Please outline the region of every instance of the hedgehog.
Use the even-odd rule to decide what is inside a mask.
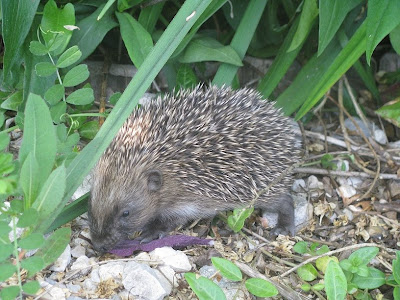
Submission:
[[[290,118],[283,116],[279,109],[274,107],[274,102],[264,100],[257,91],[247,88],[236,90],[226,87],[206,87],[199,85],[192,90],[181,90],[175,94],[160,96],[136,109],[126,121],[100,159],[92,172],[92,186],[88,209],[89,225],[93,247],[102,253],[111,250],[117,243],[130,237],[136,232],[141,232],[140,238],[143,243],[163,236],[178,226],[197,219],[213,217],[220,212],[246,206],[256,197],[258,192],[266,188],[271,182],[276,181],[255,203],[255,207],[278,214],[278,222],[272,234],[295,234],[293,201],[289,193],[292,175],[282,173],[299,160],[300,151]]]

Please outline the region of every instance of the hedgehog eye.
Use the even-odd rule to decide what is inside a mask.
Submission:
[[[122,213],[122,217],[127,217],[129,215],[129,211],[125,211]]]

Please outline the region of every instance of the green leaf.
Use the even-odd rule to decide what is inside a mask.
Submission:
[[[297,272],[300,277],[304,280],[307,281],[311,281],[317,278],[318,274],[317,270],[315,268],[312,264],[309,263],[297,269]]]
[[[8,222],[4,221],[0,221],[0,244],[3,243],[9,243],[8,236],[11,230],[11,228],[8,224]]]
[[[9,212],[16,214],[19,214],[23,212],[24,210],[24,208],[23,201],[18,199],[13,199],[10,203],[10,207]]]
[[[396,28],[391,31],[389,35],[391,44],[393,48],[397,53],[398,54],[400,54],[400,26],[399,24]]]
[[[63,97],[65,93],[65,89],[63,85],[57,84],[54,85],[48,89],[44,95],[44,99],[52,106],[57,104]]]
[[[316,261],[316,266],[318,269],[324,273],[325,273],[327,267],[330,261],[336,261],[334,262],[339,263],[339,259],[338,261],[337,257],[331,256],[325,256],[318,258]]]
[[[23,92],[20,90],[12,94],[3,102],[1,103],[0,107],[3,109],[8,110],[17,111],[23,100]]]
[[[249,292],[258,297],[272,297],[278,294],[278,291],[274,285],[267,281],[263,279],[259,278],[251,278],[247,280],[246,279],[245,285]]]
[[[16,298],[20,291],[19,287],[14,285],[15,286],[8,286],[3,288],[0,292],[0,299],[5,300],[13,300]],[[14,1],[9,1],[12,2]]]
[[[36,230],[39,232],[44,232],[51,223],[52,223],[56,216],[54,212],[59,206],[63,198],[65,192],[66,182],[66,168],[62,165],[53,171],[48,178],[44,184],[37,199],[32,206],[39,212],[39,218],[36,224]]]
[[[2,151],[7,147],[10,142],[10,138],[8,134],[5,132],[0,132],[0,151]]]
[[[82,56],[82,52],[79,50],[78,46],[75,45],[66,50],[59,58],[56,65],[59,68],[64,68],[69,66],[73,64],[78,61],[81,56]]]
[[[7,259],[13,253],[13,249],[14,249],[12,244],[0,244],[0,262],[1,262]]]
[[[63,85],[66,87],[71,87],[76,86],[81,83],[85,81],[89,76],[89,72],[88,68],[86,64],[81,64],[77,66],[76,66],[69,71],[68,72],[65,76],[63,81]]]
[[[20,216],[18,221],[17,223],[17,227],[21,228],[25,228],[30,226],[34,224],[37,221],[38,217],[38,213],[35,209],[31,208],[25,210],[21,216]]]
[[[181,64],[177,72],[176,77],[176,87],[175,85],[176,90],[183,89],[188,89],[192,88],[198,84],[198,79],[195,74],[191,67],[187,64]]]
[[[394,300],[400,300],[400,287],[398,286],[396,286],[393,291],[393,294]]]
[[[61,117],[66,113],[67,107],[66,103],[63,101],[61,101],[54,106],[50,108],[50,111],[51,117],[54,123],[59,124],[61,121]]]
[[[242,279],[242,274],[240,270],[235,264],[228,260],[218,257],[212,257],[211,259],[212,263],[216,269],[218,269],[223,276],[228,279],[234,281],[241,281]]]
[[[75,13],[74,6],[70,3],[65,4],[62,9],[57,8],[57,5],[54,0],[49,0],[44,7],[43,13],[43,17],[41,23],[41,27],[42,35],[47,45],[52,46],[52,49],[55,55],[58,55],[63,52],[72,36],[72,32],[64,27],[66,25],[75,25]],[[52,45],[57,44],[57,48]]]
[[[84,105],[92,103],[94,100],[93,88],[82,88],[77,90],[76,90],[69,95],[66,100],[66,102],[71,104],[78,105]]]
[[[393,276],[395,281],[400,285],[400,251],[396,251],[396,259],[393,260]]]
[[[117,92],[113,94],[109,99],[110,104],[115,105],[121,96],[121,93],[119,92]]]
[[[226,299],[225,294],[219,286],[209,279],[202,276],[197,277],[197,275],[193,273],[185,273],[184,276],[186,280],[191,288],[195,293],[200,300],[222,300]]]
[[[34,156],[32,151],[25,160],[22,165],[20,172],[19,183],[24,193],[24,203],[26,203],[25,207],[30,207],[37,197],[39,193],[42,184],[45,179],[41,174],[41,169],[37,161]]]
[[[45,265],[43,258],[38,256],[35,253],[35,256],[33,256],[26,258],[21,261],[21,267],[28,271],[28,277],[30,277],[41,270],[46,267],[46,263]]]
[[[0,151],[0,174],[5,175],[11,173],[15,168],[15,166],[13,162],[13,155],[10,153],[1,153]]]
[[[132,61],[135,66],[139,68],[148,54],[149,54],[153,47],[153,42],[150,34],[144,29],[142,25],[138,22],[130,15],[126,13],[116,13],[116,15],[120,24],[121,35],[123,39],[125,46]]]
[[[287,51],[290,52],[296,49],[302,45],[306,39],[313,25],[315,19],[318,15],[318,9],[317,5],[316,0],[305,0],[303,6],[298,27],[291,44]]]
[[[8,262],[0,264],[0,282],[5,281],[14,274],[17,270],[15,265],[11,263]]]
[[[375,268],[371,267],[369,267],[369,274],[366,276],[361,276],[355,273],[352,282],[353,283],[360,289],[373,289],[378,288],[384,284],[385,284],[386,280],[385,279],[385,274],[381,271]]]
[[[55,131],[48,108],[43,99],[39,96],[30,93],[26,106],[25,113],[24,136],[19,154],[19,160],[22,165],[29,154],[32,153],[37,162],[40,167],[39,181],[43,183],[51,172],[55,160],[56,152],[56,140]]]
[[[254,210],[254,208],[242,208],[240,209],[236,209],[232,212],[234,213],[228,217],[228,225],[234,232],[238,232],[243,228],[245,220],[251,215]]]
[[[93,139],[97,133],[100,127],[98,121],[91,121],[84,123],[79,129],[79,133],[81,136],[82,137],[88,139]]]
[[[48,50],[45,45],[44,45],[38,41],[31,41],[29,47],[30,52],[35,55],[40,56],[42,56],[48,54]]]
[[[35,69],[37,75],[43,77],[49,76],[56,72],[57,68],[56,66],[49,62],[40,62],[36,64]]]
[[[220,43],[216,40],[212,38],[204,36],[204,37],[195,38],[191,41],[186,48],[179,58],[180,63],[190,63],[208,61],[214,61],[221,62],[238,66],[243,66],[242,62],[239,56],[234,49],[230,46],[225,46]]]
[[[381,107],[376,111],[376,113],[385,119],[398,127],[400,127],[400,99],[398,98],[394,100],[387,103]]]
[[[308,249],[307,244],[307,242],[303,241],[299,241],[301,242],[298,242],[294,245],[293,250],[298,253],[300,254],[304,254],[307,253]]]
[[[70,240],[71,229],[67,227],[62,227],[64,228],[57,229],[46,241],[43,247],[37,251],[34,257],[39,257],[43,259],[45,266],[47,266],[54,262],[64,251],[66,247]]]
[[[338,263],[332,260],[329,263],[324,277],[325,289],[328,300],[338,300],[345,299],[346,295],[347,285],[347,281],[345,276],[343,272]]]
[[[33,233],[23,238],[19,241],[19,246],[24,249],[31,250],[36,249],[42,246],[45,240],[44,239],[42,234],[38,233]]]
[[[323,52],[338,30],[340,26],[345,18],[348,12],[362,2],[362,0],[335,0],[327,1],[319,0],[319,34],[318,53],[318,57]]]
[[[29,1],[23,0],[15,0],[11,1],[7,0],[1,0],[2,30],[2,38],[4,45],[5,52],[2,61],[4,65],[3,68],[3,77],[7,79],[11,70],[12,70],[20,55],[16,55],[21,49],[24,43],[24,41],[29,31],[35,15],[40,1],[36,0]]]
[[[26,283],[22,286],[22,288],[24,292],[32,295],[37,293],[40,288],[40,285],[38,281],[30,281]]]
[[[348,259],[352,264],[354,266],[361,266],[366,265],[377,255],[379,251],[379,247],[364,247],[362,248],[357,250],[350,255]]]
[[[368,0],[368,10],[366,22],[367,24],[367,29],[366,34],[367,38],[366,51],[366,56],[368,64],[370,64],[371,57],[374,50],[381,40],[400,24],[400,1],[384,0]]]
[[[160,16],[162,10],[164,6],[165,2],[160,2],[155,4],[141,9],[138,21],[144,28],[145,30],[151,34],[153,33],[156,24]]]
[[[97,47],[103,40],[104,37],[110,30],[118,25],[114,20],[114,10],[112,9],[108,10],[106,14],[98,21],[97,18],[102,9],[103,5],[101,5],[92,14],[87,17],[82,19],[76,24],[80,29],[80,30],[74,32],[69,44],[70,46],[77,45],[82,52],[82,56],[78,62],[80,62],[89,56]]]

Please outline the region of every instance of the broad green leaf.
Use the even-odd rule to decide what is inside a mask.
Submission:
[[[304,254],[307,253],[308,249],[307,244],[307,242],[303,241],[299,241],[301,242],[298,242],[294,245],[293,250],[298,253],[300,254]]]
[[[78,61],[80,62],[87,58],[97,47],[103,40],[104,37],[110,30],[118,25],[114,20],[114,9],[108,10],[106,14],[98,21],[97,18],[103,6],[104,5],[100,5],[97,10],[87,17],[82,19],[76,24],[80,29],[80,30],[75,31],[70,41],[69,46],[77,45],[80,50],[82,51],[82,55]]]
[[[218,269],[223,276],[228,279],[234,281],[241,281],[242,279],[242,274],[240,270],[235,264],[230,261],[229,260],[217,257],[212,257],[211,259],[212,263],[216,269]]]
[[[34,202],[38,195],[43,182],[46,178],[42,175],[40,167],[37,161],[34,156],[34,152],[30,152],[28,156],[23,163],[20,172],[19,183],[24,193],[24,199],[25,207],[27,208],[31,207],[32,203]]]
[[[191,288],[195,293],[200,300],[223,300],[227,298],[224,293],[220,287],[208,278],[201,276],[198,277],[195,273],[185,273],[184,276],[186,280]]]
[[[362,2],[362,0],[331,0],[329,1],[319,0],[319,26],[318,57],[322,53],[335,35],[346,16],[349,11]]]
[[[13,155],[10,153],[8,153],[0,152],[0,174],[4,175],[3,176],[12,172],[15,168],[15,166],[13,162]],[[4,179],[3,177],[2,179]]]
[[[175,85],[176,90],[183,89],[190,89],[197,85],[199,81],[194,72],[192,68],[187,64],[181,64],[177,72],[176,77],[176,87]]]
[[[366,22],[367,24],[366,34],[367,38],[366,49],[366,56],[368,64],[370,64],[371,57],[373,52],[375,48],[383,38],[387,35],[400,24],[400,1],[386,0],[368,0],[368,9]]]
[[[30,208],[26,210],[25,210],[21,216],[20,216],[18,221],[17,223],[17,227],[21,228],[25,228],[30,226],[37,222],[38,217],[38,213],[35,209],[31,208]]]
[[[385,119],[398,127],[400,127],[400,98],[396,98],[396,99],[387,103],[381,107],[376,111],[376,113]]]
[[[77,66],[76,66],[69,71],[68,72],[65,76],[63,81],[63,85],[66,87],[71,87],[76,86],[81,83],[85,81],[89,76],[89,72],[88,68],[86,64],[81,64]]]
[[[259,278],[251,278],[247,280],[246,279],[245,285],[249,292],[258,297],[272,297],[277,295],[278,291],[274,285],[267,281],[263,279]]]
[[[136,106],[139,100],[155,78],[189,30],[211,2],[211,0],[193,0],[184,2],[179,10],[160,38],[150,54],[145,60],[136,74],[133,78],[96,136],[80,153],[69,165],[67,171],[67,187],[65,196],[63,201],[55,213],[57,215],[62,209],[101,156],[112,140],[117,132]],[[194,12],[197,12],[190,18],[186,18]]]
[[[398,286],[396,286],[393,291],[393,294],[394,300],[400,300],[400,287]]]
[[[119,92],[114,93],[109,99],[109,102],[113,105],[115,105],[121,96],[122,94]]]
[[[10,243],[9,242],[8,237],[10,230],[11,232],[11,227],[7,224],[9,223],[5,221],[0,221],[0,244]]]
[[[82,55],[82,53],[79,49],[78,46],[75,45],[66,50],[59,58],[56,65],[59,68],[64,68],[70,66],[79,60],[79,59]]]
[[[241,59],[243,59],[246,52],[253,37],[255,31],[263,13],[265,7],[267,3],[267,0],[252,0],[248,2],[248,5],[239,25],[231,42],[230,46],[234,49]],[[231,85],[233,79],[237,73],[238,67],[230,64],[222,64],[219,68],[212,82],[215,85],[220,86],[227,85]]]
[[[43,77],[49,76],[55,73],[57,69],[57,67],[51,63],[49,62],[40,62],[36,64],[35,69],[37,75]]]
[[[356,284],[359,289],[373,289],[378,288],[384,284],[385,284],[386,280],[385,279],[385,274],[381,271],[375,268],[371,267],[369,267],[369,272],[368,276],[359,276],[358,274],[354,274],[353,278],[352,283]]]
[[[118,11],[123,11],[135,6],[144,1],[142,0],[118,0]]]
[[[150,34],[144,29],[142,25],[138,22],[130,15],[126,13],[116,13],[116,15],[120,24],[121,35],[129,55],[134,65],[138,68],[142,65],[143,61],[153,48],[153,42]]]
[[[296,49],[302,45],[306,39],[313,25],[315,19],[318,15],[318,9],[317,5],[316,0],[305,0],[303,6],[298,27],[291,44],[287,51],[290,52]]]
[[[27,236],[23,238],[19,241],[19,246],[24,249],[29,250],[37,249],[43,245],[45,240],[44,239],[42,234],[38,233],[32,233]]]
[[[334,256],[325,256],[318,258],[316,261],[316,266],[318,269],[324,273],[325,273],[326,269],[328,265],[331,260],[336,261],[334,262],[339,263],[339,260]]]
[[[92,103],[94,100],[93,88],[82,88],[77,90],[76,90],[69,95],[66,100],[66,102],[71,104],[78,105],[84,105]]]
[[[297,272],[298,274],[303,280],[308,281],[312,281],[317,278],[318,274],[317,270],[315,268],[312,264],[309,263],[297,269]]]
[[[46,267],[46,263],[45,265],[43,258],[35,254],[36,255],[23,259],[21,262],[21,267],[28,271],[28,277],[30,277],[41,270]]]
[[[93,139],[97,133],[100,127],[98,121],[91,121],[84,123],[79,129],[79,133],[81,136],[82,137],[88,139]]]
[[[245,220],[251,215],[254,210],[254,208],[243,208],[241,209],[236,209],[232,212],[234,213],[228,217],[228,225],[234,232],[238,232],[243,228]]]
[[[21,90],[19,90],[12,94],[6,100],[1,103],[0,107],[3,109],[7,110],[18,111],[18,109],[20,106],[23,100],[23,94]]]
[[[11,263],[7,262],[5,263],[1,263],[0,266],[0,282],[5,281],[14,274],[17,270],[15,265]]]
[[[64,251],[66,247],[70,240],[71,230],[69,227],[64,227],[56,230],[46,241],[43,247],[37,251],[34,257],[39,257],[43,259],[45,267],[54,262]]]
[[[65,93],[65,89],[63,85],[58,84],[54,84],[50,89],[48,89],[44,95],[44,99],[52,106],[58,103],[63,97]]]
[[[144,28],[145,30],[151,34],[153,33],[156,24],[158,20],[165,3],[166,2],[160,2],[153,5],[145,7],[146,8],[141,9],[138,21]]]
[[[20,50],[29,31],[38,7],[40,0],[34,0],[30,1],[22,0],[1,0],[2,30],[2,38],[5,48],[4,56],[2,60],[4,65],[3,70],[3,75],[6,80],[18,59],[18,55],[16,55]]]
[[[0,299],[5,300],[13,300],[16,298],[20,291],[19,287],[15,285],[11,286],[7,286],[3,288],[0,292]],[[14,1],[9,1],[12,2]]]
[[[38,41],[31,41],[30,44],[29,49],[31,53],[38,56],[42,56],[48,54],[48,50],[45,45],[44,45]]]
[[[50,112],[51,116],[52,119],[55,124],[59,124],[61,121],[61,117],[66,113],[67,107],[66,103],[63,101],[61,101],[54,106],[50,108]]]
[[[352,265],[357,266],[367,265],[378,253],[380,248],[376,247],[364,247],[362,248],[357,250],[350,255],[348,259],[352,264]]]
[[[33,153],[33,155],[40,167],[40,181],[43,183],[52,170],[56,154],[56,140],[55,131],[48,108],[43,99],[39,96],[30,93],[26,106],[25,113],[24,136],[19,154],[19,160],[22,165],[29,154],[29,153]]]
[[[40,288],[40,285],[38,281],[30,281],[26,283],[22,286],[22,288],[25,293],[32,294],[32,295],[37,293]]]
[[[66,182],[66,171],[64,166],[60,166],[52,172],[44,184],[37,199],[32,206],[39,212],[39,218],[36,224],[36,230],[41,233],[45,231],[50,224],[52,223],[56,216],[54,212],[59,206],[63,198],[65,192]]]
[[[69,3],[65,4],[62,9],[57,8],[57,5],[54,0],[49,0],[44,7],[43,13],[43,17],[41,23],[41,27],[42,35],[47,45],[52,46],[55,42],[60,44],[55,49],[54,55],[58,55],[63,52],[67,45],[72,35],[72,31],[69,30],[64,27],[66,25],[75,25],[75,12],[73,4]]]
[[[8,145],[10,141],[10,139],[9,135],[5,132],[0,132],[0,151],[3,151]]]
[[[7,259],[13,252],[14,248],[12,244],[0,244],[0,262],[1,262]]]
[[[391,31],[389,35],[391,43],[392,46],[395,51],[400,55],[400,26],[399,24],[396,28]]]
[[[338,263],[334,261],[330,261],[326,270],[325,276],[324,277],[325,289],[328,300],[340,300],[345,299],[347,292],[347,281],[345,276],[343,272]]]
[[[237,66],[243,66],[242,62],[239,56],[231,46],[225,46],[220,43],[216,40],[212,38],[208,37],[200,37],[192,40],[188,45],[184,51],[179,58],[180,63],[190,63],[206,61],[215,61],[230,64]]]

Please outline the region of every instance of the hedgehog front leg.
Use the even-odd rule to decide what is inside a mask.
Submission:
[[[267,211],[278,214],[278,220],[277,224],[271,231],[270,235],[276,236],[280,234],[284,235],[288,235],[295,236],[294,211],[294,206],[292,197],[288,194],[284,194],[286,195],[282,195],[275,199],[271,199],[266,206],[262,206],[261,208]]]
[[[169,232],[176,228],[175,224],[172,222],[167,222],[163,221],[159,218],[155,218],[144,226],[141,231],[141,235],[137,238],[142,243],[147,243],[152,241],[158,239],[162,238],[168,235]]]

